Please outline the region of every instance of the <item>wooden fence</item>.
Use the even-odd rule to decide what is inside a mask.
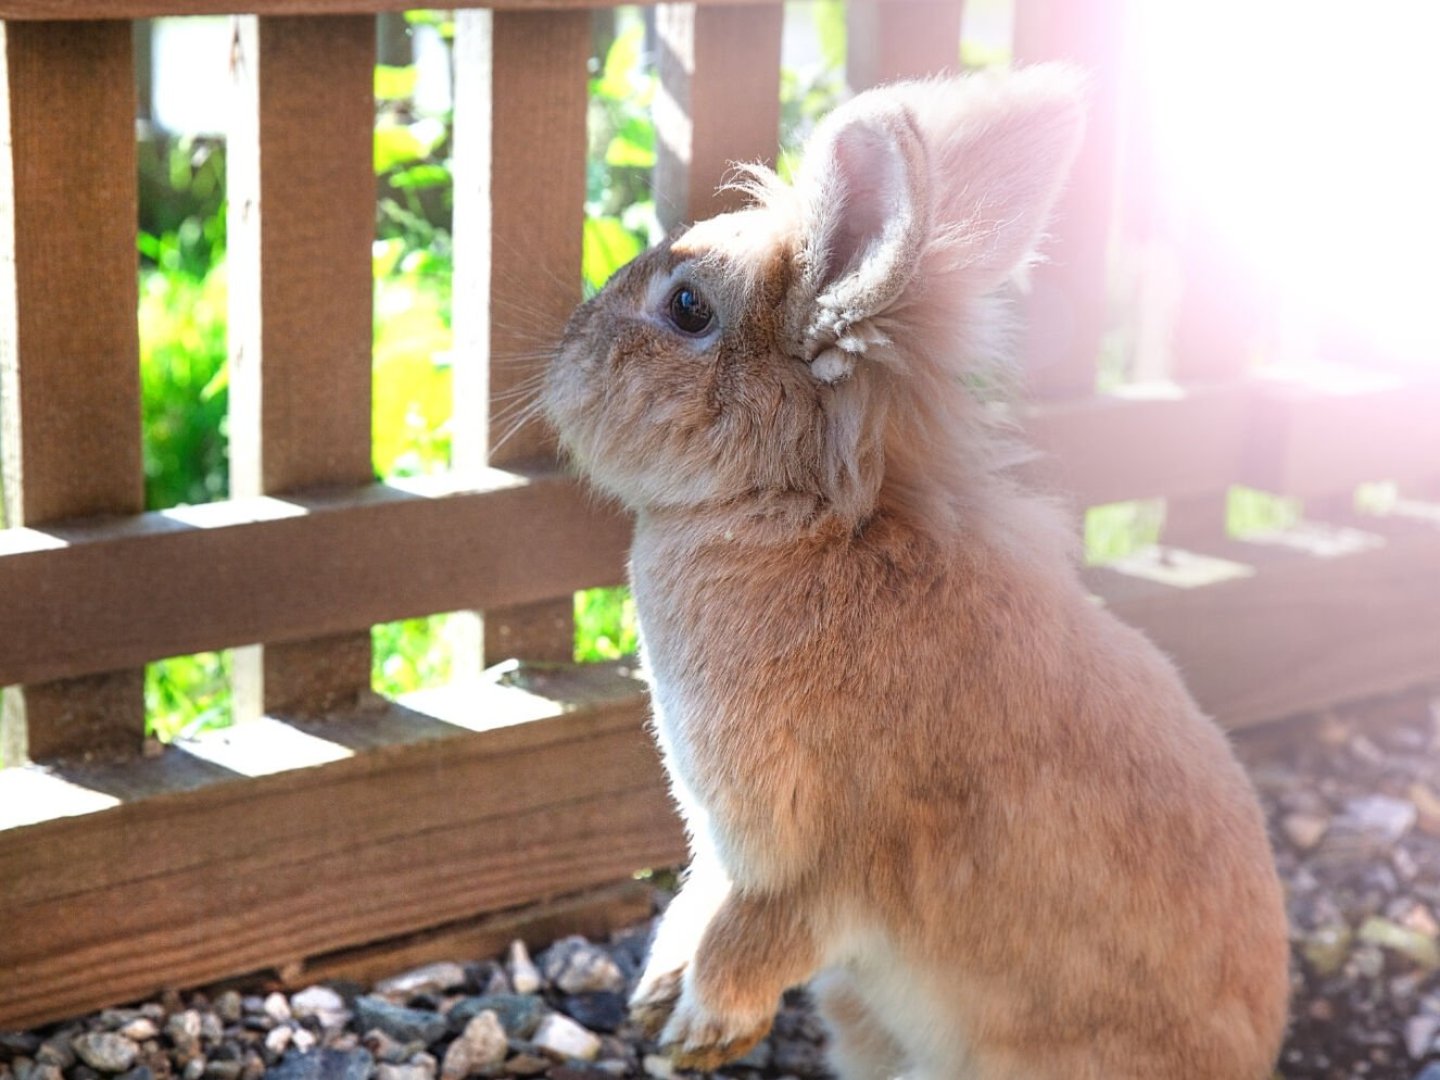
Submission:
[[[272,967],[302,979],[324,955],[621,879],[638,868],[680,861],[684,846],[642,724],[644,689],[623,670],[547,668],[519,685],[455,688],[396,705],[369,694],[371,625],[454,609],[485,612],[485,657],[569,658],[573,591],[621,581],[629,526],[555,470],[544,431],[533,429],[496,451],[487,416],[525,371],[488,360],[528,349],[491,310],[536,309],[555,327],[578,296],[591,4],[518,1],[457,15],[455,136],[456,469],[450,481],[374,484],[369,447],[375,13],[396,0],[252,0],[236,25],[232,54],[238,121],[230,139],[233,499],[159,514],[142,511],[136,308],[136,169],[131,18],[228,11],[228,0],[1,0],[5,142],[0,151],[0,350],[7,529],[0,531],[0,658],[8,762],[0,778],[0,1026],[28,1024],[176,986]],[[1192,258],[1184,305],[1196,333],[1180,343],[1179,385],[1163,397],[1095,393],[1112,193],[1130,174],[1118,171],[1118,0],[1020,0],[1015,33],[1018,58],[1073,57],[1098,70],[1091,135],[1032,301],[1030,432],[1079,506],[1161,495],[1170,503],[1164,556],[1092,572],[1097,593],[1179,659],[1202,703],[1232,726],[1440,677],[1440,525],[1422,512],[1353,522],[1348,499],[1357,482],[1385,479],[1421,496],[1440,482],[1440,395],[1435,386],[1394,383],[1340,393],[1252,379],[1216,305],[1212,263]],[[661,6],[663,151],[656,182],[668,202],[698,217],[722,204],[711,192],[727,161],[776,153],[781,8],[768,3]],[[253,720],[217,735],[143,753],[142,665],[161,657],[236,647],[236,701]],[[850,77],[855,85],[954,65],[960,0],[853,0]],[[1235,482],[1304,497],[1360,531],[1248,543],[1225,535],[1223,493]]]

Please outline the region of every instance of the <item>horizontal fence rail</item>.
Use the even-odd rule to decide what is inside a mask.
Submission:
[[[608,2],[511,2],[456,14],[454,477],[378,484],[369,472],[374,14],[408,5],[360,0],[256,0],[236,23],[231,57],[237,121],[230,135],[232,500],[142,514],[136,319],[132,18],[229,12],[224,0],[1,0],[5,142],[0,167],[0,366],[7,529],[0,530],[0,673],[5,761],[0,786],[0,1027],[32,1024],[153,992],[268,968],[304,974],[313,958],[606,883],[684,858],[684,841],[644,726],[646,687],[625,666],[570,666],[573,592],[623,580],[629,521],[562,474],[544,428],[532,423],[502,444],[494,419],[545,360],[492,313],[520,307],[555,332],[579,297],[590,11]],[[1174,656],[1203,706],[1232,728],[1440,677],[1440,508],[1440,381],[1372,374],[1339,387],[1304,376],[1259,379],[1213,285],[1225,268],[1190,250],[1172,380],[1097,392],[1115,191],[1137,183],[1117,162],[1124,86],[1116,0],[1019,0],[1014,31],[1018,60],[1073,59],[1093,70],[1090,136],[1029,298],[1024,359],[1031,391],[1016,420],[1040,452],[1026,478],[1075,507],[1164,498],[1163,545],[1084,572],[1096,596]],[[658,6],[657,198],[671,226],[734,205],[716,186],[731,160],[775,160],[779,120],[781,5],[772,2]],[[851,0],[847,8],[852,86],[956,66],[960,0]],[[144,752],[143,664],[228,647],[236,651],[237,726]],[[472,677],[393,703],[369,692],[372,625],[442,611],[473,620]],[[1311,522],[1246,538],[1227,535],[1226,492],[1236,483],[1310,500]],[[1392,481],[1405,496],[1385,515],[1354,512],[1356,485]],[[535,662],[503,675],[478,670],[514,655]]]

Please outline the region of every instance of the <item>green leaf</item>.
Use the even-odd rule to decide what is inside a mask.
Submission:
[[[654,124],[646,117],[631,116],[623,122],[610,142],[605,154],[605,163],[612,167],[627,167],[652,168],[656,161]]]
[[[592,94],[613,101],[625,100],[632,92],[632,75],[638,69],[644,37],[644,24],[638,22],[629,26],[616,37],[608,50],[602,76],[592,84]]]
[[[374,92],[377,101],[400,101],[413,97],[418,81],[418,69],[415,65],[395,66],[381,64],[376,66],[374,76]]]
[[[376,128],[374,139],[374,167],[377,175],[385,174],[396,167],[423,160],[428,148],[407,126],[396,124],[382,124]]]
[[[585,284],[592,289],[600,289],[614,272],[637,256],[644,248],[642,240],[628,230],[617,217],[598,217],[585,220],[582,247],[582,273]]]
[[[419,190],[448,187],[451,183],[451,171],[441,164],[423,163],[396,172],[389,177],[389,183],[398,189]]]
[[[846,21],[845,4],[840,0],[813,0],[811,8],[823,65],[833,71],[843,70],[846,58]]]

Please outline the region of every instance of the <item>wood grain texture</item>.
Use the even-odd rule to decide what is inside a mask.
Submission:
[[[244,498],[316,487],[366,484],[372,479],[371,442],[372,243],[374,238],[376,194],[373,166],[375,19],[363,15],[320,18],[238,18],[231,56],[234,97],[229,147],[230,459],[232,494]],[[234,677],[236,718],[245,719],[272,711],[325,712],[370,688],[371,667],[368,629],[319,642],[257,646],[236,655]]]
[[[286,967],[311,956],[608,882],[648,865],[669,865],[684,857],[684,846],[642,718],[641,698],[631,697],[519,727],[473,732],[461,728],[320,765],[242,781],[224,778],[171,796],[127,802],[96,813],[0,832],[0,918],[16,931],[0,939],[0,968],[12,975],[0,992],[0,1024],[18,1027],[149,994],[163,986],[192,984],[267,967]]]
[[[654,183],[657,212],[665,230],[740,207],[747,199],[740,191],[717,191],[735,162],[775,164],[779,141],[780,55],[783,8],[767,4],[721,7],[685,4],[661,4],[656,15],[660,85],[654,108],[657,149]]]
[[[1082,65],[1088,76],[1086,136],[1052,220],[1044,250],[1046,261],[1034,269],[1023,307],[1022,353],[1032,394],[1043,399],[1087,396],[1095,391],[1100,340],[1106,328],[1108,260],[1117,141],[1121,63],[1119,27],[1123,20],[1123,0],[1019,0],[1015,9],[1014,56],[1018,64],[1060,59]]]
[[[1264,490],[1304,497],[1323,497],[1352,492],[1358,484],[1386,480],[1418,485],[1434,477],[1440,452],[1440,380],[1401,380],[1380,376],[1350,390],[1280,383],[1257,386],[1249,440],[1245,448],[1244,482]]]
[[[29,20],[130,19],[172,16],[232,14],[240,8],[251,14],[266,16],[336,15],[407,11],[413,9],[413,0],[249,0],[242,5],[233,0],[0,0],[0,20]],[[613,0],[499,0],[491,9],[499,11],[535,11],[564,9],[587,10],[614,6]],[[753,3],[757,0],[703,0],[708,7]],[[907,3],[911,0],[886,0],[886,2]],[[778,5],[781,0],[760,0]]]
[[[0,25],[0,118],[10,134],[0,147],[0,409],[0,453],[4,474],[4,520],[11,525],[35,525],[87,515],[132,513],[143,509],[137,321],[135,98],[131,27],[127,22]],[[46,758],[137,750],[144,732],[142,671],[94,677],[79,683],[5,689],[0,739],[9,754]]]
[[[345,979],[365,984],[428,963],[453,960],[457,957],[482,957],[500,955],[512,940],[522,939],[533,951],[572,933],[596,940],[641,922],[653,913],[654,889],[647,884],[630,880],[553,900],[471,918],[428,929],[396,939],[309,958],[289,972],[281,972],[289,986],[300,989],[317,983]]]
[[[455,145],[455,325],[458,360],[455,371],[455,466],[463,472],[493,465],[550,463],[554,457],[553,436],[537,417],[524,418],[568,316],[581,299],[581,242],[585,186],[590,16],[582,11],[543,12],[467,11],[457,15]],[[486,666],[511,657],[568,661],[574,652],[573,606],[569,595],[548,600],[535,608],[491,609],[480,616],[478,662]]]
[[[904,4],[884,3],[879,0],[850,0],[846,7],[847,35],[846,79],[856,91],[893,80],[954,72],[959,69],[960,37],[964,0],[918,0]]]
[[[1228,727],[1242,727],[1380,693],[1396,691],[1440,678],[1440,528],[1370,519],[1355,524],[1388,540],[1381,549],[1325,558],[1235,540],[1206,549],[1205,553],[1259,565],[1257,576],[1187,590],[1119,580],[1112,571],[1092,571],[1091,582],[1120,617],[1144,630],[1177,664],[1200,705]]]
[[[630,534],[629,520],[586,497],[567,479],[548,475],[531,480],[497,473],[490,487],[466,491],[438,481],[299,498],[243,500],[60,529],[0,531],[0,638],[0,685],[102,672],[151,659],[260,642],[296,641],[437,612],[533,603],[592,586],[620,583]]]

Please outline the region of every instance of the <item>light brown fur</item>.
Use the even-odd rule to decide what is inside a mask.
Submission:
[[[1079,137],[1072,81],[1064,72],[1036,68],[1008,79],[901,85],[857,98],[821,128],[793,193],[762,175],[758,207],[703,224],[638,260],[573,318],[547,388],[547,409],[578,464],[638,514],[632,573],[656,704],[656,731],[694,842],[692,873],[664,919],[632,1008],[685,1066],[709,1069],[763,1038],[782,990],[811,979],[833,1031],[833,1063],[844,1080],[1139,1080],[1260,1080],[1270,1074],[1285,1019],[1287,945],[1279,890],[1255,797],[1220,733],[1192,702],[1168,661],[1084,594],[1055,515],[1004,477],[1014,447],[970,389],[994,333],[991,295],[1029,257]],[[712,329],[692,338],[665,321],[676,284],[694,286],[716,310]]]

